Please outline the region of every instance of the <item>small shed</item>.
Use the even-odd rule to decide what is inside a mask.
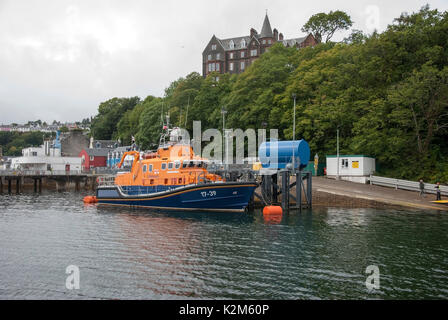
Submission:
[[[339,164],[337,155],[327,155],[326,158],[326,176],[336,178],[338,175],[341,180],[346,180],[361,183],[367,183],[367,177],[368,177],[375,172],[375,158],[363,155],[339,155]]]

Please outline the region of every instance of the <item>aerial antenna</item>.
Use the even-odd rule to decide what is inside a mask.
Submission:
[[[179,123],[179,127],[181,127],[182,119],[182,106],[180,106],[180,110]]]
[[[188,96],[188,101],[186,113],[185,125],[185,129],[186,129],[188,116],[189,103],[190,99],[190,92]]]

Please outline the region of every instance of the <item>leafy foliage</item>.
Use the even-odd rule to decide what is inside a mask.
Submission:
[[[202,129],[222,127],[221,107],[227,108],[226,128],[260,128],[267,122],[267,129],[278,128],[281,139],[292,139],[293,94],[296,94],[296,137],[307,139],[314,154],[324,155],[336,153],[336,130],[340,131],[341,153],[367,154],[376,158],[382,174],[400,178],[448,181],[448,14],[425,6],[417,13],[403,14],[381,34],[375,33],[369,36],[355,30],[344,42],[335,44],[329,41],[336,30],[347,29],[352,23],[350,18],[340,11],[314,15],[306,25],[306,29],[328,42],[298,50],[275,44],[240,75],[211,73],[205,80],[196,71],[171,83],[163,98],[148,97],[141,103],[138,98],[115,98],[100,104],[99,115],[92,120],[92,129],[96,138],[120,137],[127,142],[134,133],[138,144],[144,148],[152,148],[157,144],[164,114],[169,114],[172,124],[192,129],[192,120],[202,120]]]
[[[351,18],[343,11],[338,10],[336,11],[330,11],[328,14],[324,13],[319,13],[312,16],[302,28],[302,32],[312,33],[316,40],[320,43],[325,37],[325,42],[329,42],[332,37],[336,31],[341,30],[346,30],[353,25]]]

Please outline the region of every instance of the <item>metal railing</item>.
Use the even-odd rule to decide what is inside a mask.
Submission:
[[[371,175],[369,178],[370,185],[376,185],[411,191],[420,191],[420,187],[419,182],[403,180],[390,178],[380,177]],[[427,193],[436,194],[436,184],[424,183],[424,192]],[[440,185],[440,190],[442,195],[448,196],[448,186],[444,186]]]
[[[0,170],[0,176],[64,176],[72,176],[79,175],[83,174],[81,170],[72,170],[68,171],[62,170],[13,170],[10,169],[6,170]]]
[[[115,185],[115,175],[110,175],[106,176],[98,177],[97,180],[98,186],[111,186]]]

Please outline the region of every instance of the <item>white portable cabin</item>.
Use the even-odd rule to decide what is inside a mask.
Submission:
[[[339,179],[344,180],[361,183],[367,183],[369,176],[375,172],[375,158],[370,157],[363,155],[339,155],[339,164],[337,155],[326,155],[326,173],[328,177],[335,178],[339,175]]]

